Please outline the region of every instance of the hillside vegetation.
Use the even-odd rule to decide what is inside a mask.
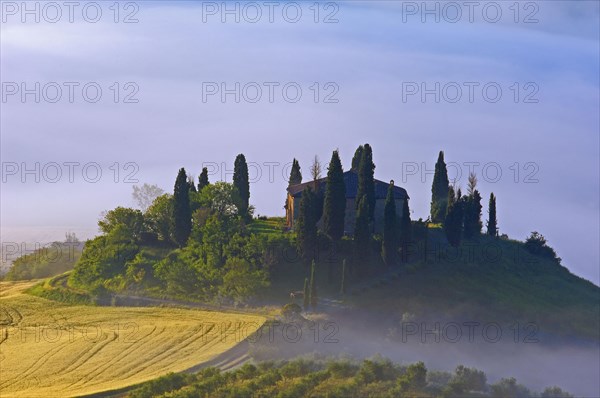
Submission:
[[[55,242],[45,247],[40,248],[28,254],[22,256],[16,259],[9,270],[3,278],[4,280],[11,281],[36,279],[45,278],[57,275],[73,269],[75,265],[81,256],[83,247],[83,243],[77,242]]]
[[[314,360],[298,359],[287,362],[264,362],[257,365],[247,364],[237,370],[225,373],[213,368],[208,368],[196,374],[191,375],[171,374],[145,384],[128,394],[128,398],[145,398],[149,397],[180,398],[202,397],[206,398],[227,397],[245,398],[258,397],[333,397],[356,398],[368,397],[389,398],[431,398],[435,397],[472,398],[531,398],[535,397],[550,398],[567,398],[572,396],[557,387],[548,387],[541,394],[532,392],[511,377],[489,385],[485,373],[476,369],[458,366],[453,374],[445,372],[429,371],[422,362],[403,367],[379,356],[359,362],[350,360]]]
[[[414,253],[414,261],[392,277],[375,278],[368,283],[359,284],[347,296],[347,302],[359,308],[392,317],[398,324],[404,320],[413,318],[441,322],[450,320],[459,321],[464,320],[513,324],[518,322],[523,326],[528,323],[533,324],[538,338],[582,338],[598,341],[600,326],[600,287],[571,273],[554,258],[529,254],[522,242],[481,236],[477,240],[465,241],[457,248],[449,246],[443,238],[441,230],[432,229],[426,257],[422,249]]]

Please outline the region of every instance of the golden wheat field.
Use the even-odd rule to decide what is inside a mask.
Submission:
[[[262,325],[266,319],[257,315],[225,313],[187,309],[150,307],[115,307],[71,306],[24,294],[23,290],[33,285],[36,281],[23,282],[0,282],[0,397],[62,397],[83,395],[120,388],[152,379],[169,372],[178,372],[202,363],[231,348]]]

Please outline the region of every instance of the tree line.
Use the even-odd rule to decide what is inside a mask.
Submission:
[[[482,198],[477,188],[477,176],[473,173],[469,174],[467,188],[467,194],[463,195],[460,188],[449,182],[446,164],[444,160],[444,152],[440,151],[436,162],[432,187],[432,195],[430,211],[430,222],[442,224],[449,243],[457,248],[463,238],[470,239],[477,238],[482,232],[483,224],[481,220]],[[486,234],[493,237],[498,237],[498,226],[496,212],[496,198],[493,192],[489,196],[487,229]]]

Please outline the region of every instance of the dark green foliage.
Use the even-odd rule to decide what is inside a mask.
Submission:
[[[384,223],[383,230],[382,253],[382,258],[385,264],[389,266],[395,264],[397,259],[398,243],[398,238],[396,234],[397,230],[397,220],[394,187],[393,183],[391,183],[388,188],[384,209]]]
[[[181,247],[185,246],[191,233],[192,225],[192,218],[189,195],[189,186],[186,173],[184,168],[180,168],[175,184],[173,197],[174,203],[173,211],[174,219],[174,233],[173,233],[175,242]]]
[[[310,304],[313,310],[315,310],[317,306],[318,302],[317,283],[316,281],[315,270],[316,265],[314,260],[313,260],[311,265],[310,284]]]
[[[239,368],[227,372],[212,368],[206,368],[195,374],[169,374],[144,384],[129,393],[128,397],[168,397],[172,398],[221,397],[272,397],[285,398],[308,397],[374,397],[381,398],[414,397],[439,397],[438,391],[448,383],[448,378],[437,378],[438,382],[433,384],[433,388],[427,384],[430,375],[434,376],[440,372],[429,372],[422,361],[405,367],[393,363],[389,360],[378,357],[360,362],[345,360],[309,360],[300,358],[281,362],[260,362],[256,365],[246,364]],[[446,388],[441,396],[461,398],[489,396],[487,393],[472,394],[468,393],[457,394]],[[571,397],[558,388],[545,390],[552,394],[556,392],[563,395],[541,395],[545,398],[564,398]],[[496,384],[496,391],[512,393],[510,381]],[[518,386],[516,391],[526,393],[518,398],[532,396],[528,390]]]
[[[359,205],[356,217],[354,233],[354,241],[355,257],[361,267],[360,269],[364,271],[364,264],[360,264],[360,263],[365,261],[369,256],[370,252],[370,248],[371,236],[369,227],[368,206],[366,195],[363,195],[359,201]]]
[[[497,383],[490,386],[491,390],[491,398],[527,398],[532,397],[531,392],[524,386],[517,383],[515,378],[503,378]]]
[[[305,278],[303,292],[304,290],[303,299],[303,308],[305,311],[308,310],[310,303],[310,287],[308,278]]]
[[[432,186],[432,195],[430,216],[432,222],[439,223],[444,221],[444,215],[446,214],[447,210],[448,191],[449,183],[446,165],[444,158],[444,152],[440,150],[437,162],[436,161],[434,176]]]
[[[421,391],[426,387],[427,383],[427,369],[422,361],[415,364],[409,365],[405,372],[402,376],[398,378],[397,383],[401,391]]]
[[[149,231],[155,234],[157,238],[165,242],[170,242],[173,240],[174,222],[174,218],[173,214],[174,210],[174,203],[173,196],[168,194],[163,194],[155,199],[144,214],[145,221],[148,227]]]
[[[239,213],[243,218],[247,218],[249,215],[249,204],[250,192],[248,168],[244,154],[240,154],[236,157],[234,165],[233,184],[237,189],[241,200],[239,208]]]
[[[489,203],[488,208],[488,212],[489,218],[487,222],[487,234],[494,237],[498,236],[497,220],[496,215],[496,198],[494,194],[490,193]]]
[[[118,207],[105,213],[103,218],[98,221],[98,226],[103,233],[108,234],[118,229],[125,235],[135,241],[138,241],[145,230],[144,218],[142,212],[136,209],[122,207]]]
[[[86,242],[81,257],[77,263],[71,276],[71,279],[76,285],[90,287],[94,286],[125,272],[127,262],[133,259],[138,252],[139,248],[123,230],[122,227],[117,227],[108,234],[100,236]]]
[[[362,157],[362,153],[364,149],[363,145],[360,145],[356,150],[352,159],[351,168],[353,170],[358,171],[360,163]]]
[[[375,167],[373,160],[372,148],[369,144],[365,144],[362,152],[358,170],[358,177],[357,200],[365,195],[366,199],[368,221],[372,222],[374,218],[375,204],[376,200],[375,196],[374,173]],[[357,201],[355,204],[357,209],[359,208],[361,202]]]
[[[315,206],[316,208],[316,199],[315,195],[310,187],[306,187],[302,193],[299,209],[299,213],[296,225],[298,253],[306,260],[310,260],[315,257],[317,246],[317,223]]]
[[[197,380],[196,376],[183,373],[169,373],[167,374],[144,384],[132,392],[127,396],[130,398],[139,398],[162,395],[167,392],[180,389],[180,388]]]
[[[412,242],[413,238],[412,233],[412,222],[410,216],[410,211],[409,207],[408,198],[406,198],[403,203],[402,215],[400,219],[400,243],[402,255],[402,261],[408,261],[408,245]]]
[[[448,202],[450,205],[447,209],[446,217],[444,223],[444,230],[448,241],[452,246],[457,247],[459,246],[462,239],[463,223],[463,213],[464,199],[459,197],[460,189],[454,197],[454,189],[450,186],[448,194]]]
[[[465,198],[463,206],[464,232],[464,238],[471,239],[478,237],[481,233],[482,228],[481,213],[482,206],[481,203],[481,197],[478,190],[474,189],[472,194],[469,195]]]
[[[346,192],[344,180],[343,170],[338,151],[333,152],[331,160],[329,164],[326,182],[326,191],[324,201],[324,229],[325,233],[334,243],[343,237],[344,230],[344,222],[346,202]]]
[[[292,164],[292,166],[288,183],[289,186],[299,184],[302,182],[302,175],[300,166],[298,161],[294,158]]]
[[[196,186],[194,180],[195,179],[191,176],[188,176],[189,193],[190,191],[190,193],[194,192],[193,193],[197,192]]]
[[[200,192],[201,192],[204,187],[209,185],[208,172],[207,168],[205,167],[204,167],[199,177],[199,179],[197,191]]]
[[[531,254],[547,258],[553,259],[557,259],[556,253],[553,248],[547,245],[547,241],[543,235],[536,231],[534,231],[526,240],[525,245],[525,249]]]
[[[459,365],[456,369],[454,375],[447,385],[447,393],[452,392],[446,395],[459,396],[464,395],[471,391],[479,391],[477,392],[485,391],[487,386],[487,378],[484,372],[478,370],[473,368],[469,368]]]

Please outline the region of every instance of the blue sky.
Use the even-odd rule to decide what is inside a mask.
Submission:
[[[357,145],[367,142],[373,145],[377,179],[394,180],[409,191],[413,218],[427,217],[432,174],[420,175],[423,167],[432,170],[439,150],[445,150],[447,161],[461,165],[462,177],[456,184],[465,188],[469,162],[478,162],[479,188],[485,200],[483,218],[487,218],[487,198],[492,190],[497,196],[500,231],[520,240],[536,229],[545,235],[571,271],[599,283],[599,39],[599,3],[591,1],[565,2],[534,2],[537,8],[521,9],[517,24],[509,2],[499,2],[503,18],[492,24],[476,9],[471,23],[465,15],[458,23],[449,23],[450,14],[442,14],[440,22],[405,13],[411,2],[338,2],[337,23],[324,24],[321,19],[334,9],[320,5],[320,23],[314,23],[311,2],[299,3],[304,14],[298,23],[288,23],[276,9],[273,24],[264,15],[258,23],[220,21],[220,14],[203,16],[203,5],[190,2],[138,2],[137,24],[114,23],[108,3],[102,3],[104,17],[97,23],[88,23],[76,11],[74,23],[21,22],[20,15],[3,15],[1,50],[2,81],[29,84],[55,82],[97,83],[103,90],[102,100],[89,104],[77,93],[73,103],[63,99],[56,103],[9,96],[2,106],[2,160],[4,164],[2,190],[2,242],[59,239],[69,229],[87,237],[95,233],[99,212],[120,205],[132,205],[131,184],[123,180],[133,170],[138,183],[155,183],[170,192],[179,166],[197,176],[206,161],[231,170],[237,152],[261,166],[262,175],[251,187],[251,200],[260,214],[282,215],[286,183],[281,170],[296,156],[307,178],[310,161],[316,153],[325,164],[337,147],[347,168]],[[215,94],[202,101],[202,88],[206,81],[226,85],[273,82],[283,85],[294,81],[302,90],[302,99],[295,103],[286,102],[278,88],[273,102],[268,102],[266,87],[260,102],[234,101],[231,94],[223,104]],[[41,170],[50,163],[79,162],[72,184],[65,175],[55,184],[32,176],[6,173],[7,162],[32,168],[39,161]],[[462,99],[456,103],[415,95],[402,99],[406,83],[433,88],[436,82],[442,87],[453,82],[464,89]],[[91,161],[99,164],[103,174],[96,184],[84,180],[80,169]],[[502,89],[502,98],[494,103],[486,101],[479,89],[490,82]],[[136,84],[138,103],[122,103],[127,81]],[[483,165],[492,163],[503,172],[498,182],[492,182],[495,173],[483,176]],[[324,84],[334,83],[338,103],[323,103],[324,96],[334,90]],[[467,100],[466,81],[478,84],[472,103]],[[120,89],[119,103],[114,103],[110,86],[117,81]],[[533,11],[538,23],[523,23],[524,17]],[[315,82],[319,82],[319,102],[314,101]],[[417,175],[406,175],[406,170],[416,164]],[[522,102],[531,93],[538,103]],[[272,181],[268,176],[270,166],[275,172]],[[115,177],[115,162],[121,172]],[[130,10],[121,10],[120,19]]]

